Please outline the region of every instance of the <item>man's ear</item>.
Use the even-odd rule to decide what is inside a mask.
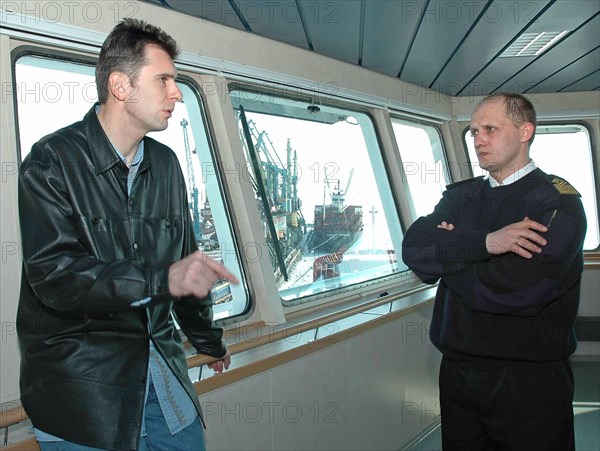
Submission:
[[[109,77],[109,88],[111,93],[116,100],[120,101],[124,101],[130,93],[130,89],[131,85],[129,79],[127,75],[121,72],[112,72]]]
[[[521,142],[529,142],[532,138],[535,132],[535,129],[532,123],[527,122],[521,126]]]

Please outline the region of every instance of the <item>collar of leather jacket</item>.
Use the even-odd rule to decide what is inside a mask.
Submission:
[[[109,170],[116,165],[122,163],[122,161],[101,125],[96,112],[100,103],[95,103],[84,117],[83,122],[85,133],[89,140],[95,143],[94,152],[90,152],[90,158],[94,166],[95,174],[99,175]],[[151,168],[151,156],[147,151],[139,169],[140,172]],[[144,137],[145,145],[148,138]]]

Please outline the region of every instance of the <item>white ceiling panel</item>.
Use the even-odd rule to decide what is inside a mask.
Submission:
[[[399,1],[390,3],[378,1],[370,1],[365,4],[364,42],[362,56],[362,64],[372,70],[396,77],[405,61],[410,47],[412,38],[418,27],[423,10],[426,6],[427,1],[403,2]]]
[[[315,52],[344,61],[357,64],[359,60],[359,49],[361,25],[361,0],[332,1],[328,0],[306,0],[298,2],[305,21],[305,25]]]
[[[148,2],[279,41],[426,87],[451,95],[466,96],[487,94],[498,88],[515,92],[554,92],[577,89],[600,89],[600,83],[596,85],[598,67],[596,63],[600,58],[600,0],[480,0],[460,1],[438,0],[148,0]],[[499,54],[524,32],[575,30],[586,25],[562,39],[553,47],[538,57],[498,58]]]
[[[521,33],[530,25],[535,16],[520,16],[520,2],[510,2],[499,0],[492,3],[469,36],[455,54],[433,85],[433,89],[452,95],[460,93],[463,89],[477,73],[485,68],[508,43],[512,41],[513,37]],[[532,10],[540,13],[549,2],[544,1],[521,2],[532,6]],[[514,11],[510,9],[511,5],[516,7]]]
[[[543,71],[549,75],[566,66],[589,51],[588,43],[574,40],[575,35],[567,35],[553,48],[537,57],[521,57],[499,58],[493,60],[462,92],[467,95],[487,95],[499,89],[514,92],[529,92],[533,86],[538,84],[541,79],[531,77],[516,77],[520,72],[536,65],[540,62],[551,60],[550,64],[554,69],[549,67]],[[569,30],[575,30],[592,17],[597,13],[598,8],[594,1],[585,0],[581,1],[557,2],[550,6],[545,14],[536,21],[527,29],[527,33],[534,33]],[[570,14],[572,8],[577,8],[579,15]],[[588,41],[593,44],[593,40]]]
[[[590,76],[588,81],[593,84],[585,90],[590,90],[600,85],[600,53],[596,47],[586,55],[578,59],[571,64],[559,70],[527,91],[540,92],[557,92],[567,88],[571,84],[580,77],[584,78]],[[596,74],[597,83],[593,83],[594,77],[589,74]]]
[[[430,1],[427,11],[420,26],[409,56],[399,78],[424,86],[428,88],[451,58],[468,32],[476,23],[477,19],[484,11],[487,1],[451,2],[444,0]]]
[[[180,12],[198,17],[214,22],[238,29],[244,30],[245,26],[236,12],[231,3],[227,0],[153,0],[152,2],[160,5],[165,6]]]
[[[559,90],[559,92],[577,92],[594,90],[598,90],[600,87],[600,69],[589,75],[567,85]]]
[[[266,37],[273,36],[277,36],[279,41],[304,48],[309,48],[300,12],[295,1],[260,2],[255,0],[236,0],[236,4],[247,25],[251,28],[251,31]]]
[[[500,87],[501,91],[512,84],[523,85],[523,86],[539,73],[553,73],[565,66],[564,61],[564,54],[574,60],[586,54],[595,47],[594,43],[594,39],[600,32],[600,16],[596,15],[593,19],[575,32],[564,38],[560,45],[552,48],[547,51],[522,70],[514,75],[506,84]]]

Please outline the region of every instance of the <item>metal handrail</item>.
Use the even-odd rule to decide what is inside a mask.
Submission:
[[[355,306],[321,317],[265,334],[258,339],[248,340],[232,344],[229,348],[231,354],[236,355],[289,337],[289,333],[292,329],[295,334],[317,329],[322,326],[356,315],[368,310],[397,301],[398,299],[424,291],[429,290],[431,286],[420,285],[409,290],[383,296],[371,301]],[[22,406],[17,404],[1,411],[0,412],[0,429],[5,428],[19,423],[28,419],[28,416]],[[186,358],[188,368],[195,368],[219,360],[215,358],[202,354],[198,354]],[[202,384],[205,380],[196,382],[195,385]]]

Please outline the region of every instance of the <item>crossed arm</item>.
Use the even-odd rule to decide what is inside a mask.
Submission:
[[[488,233],[486,237],[486,248],[489,253],[493,255],[499,255],[508,252],[512,252],[524,258],[531,259],[534,253],[542,253],[542,246],[547,244],[547,240],[536,232],[547,232],[548,228],[542,224],[525,217],[523,220],[506,226],[494,232]],[[454,230],[454,224],[443,221],[436,227],[450,231]]]
[[[527,316],[535,314],[572,285],[579,276],[578,269],[582,264],[581,248],[585,231],[585,215],[578,199],[562,196],[536,208],[536,220],[526,218],[491,231],[483,223],[466,226],[461,223],[461,216],[467,214],[462,203],[456,202],[456,211],[452,210],[450,202],[441,201],[432,214],[418,219],[405,234],[403,245],[403,260],[425,283],[434,283],[438,281],[457,294],[470,309],[491,313],[501,313]]]

